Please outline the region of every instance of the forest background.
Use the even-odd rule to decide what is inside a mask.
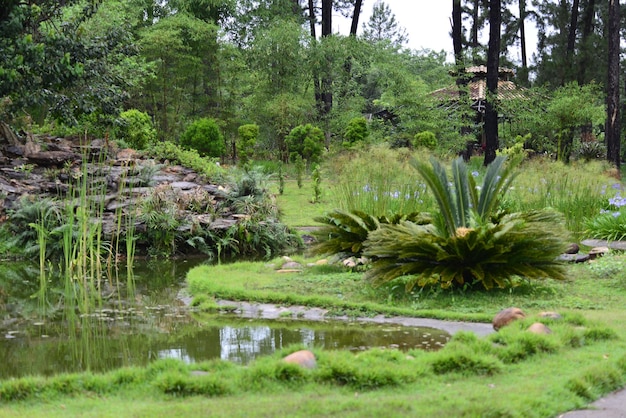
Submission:
[[[277,158],[287,160],[290,153],[286,139],[294,128],[311,124],[323,130],[325,150],[350,146],[360,139],[371,143],[388,142],[392,147],[415,146],[415,136],[425,132],[434,134],[433,148],[445,155],[463,151],[468,141],[484,141],[486,165],[493,159],[496,150],[522,142],[525,148],[568,161],[571,153],[593,153],[609,159],[619,167],[621,128],[619,81],[624,79],[620,59],[621,20],[619,1],[597,2],[593,0],[555,1],[452,1],[451,34],[455,62],[448,62],[445,51],[406,49],[407,34],[388,5],[380,1],[371,4],[358,0],[240,0],[29,1],[3,0],[0,15],[0,121],[14,131],[41,131],[58,135],[78,134],[126,140],[133,117],[121,113],[132,110],[148,116],[155,133],[148,134],[150,140],[179,142],[185,131],[200,118],[209,118],[219,126],[221,145],[205,152],[224,161],[237,161],[242,152],[259,160]],[[462,93],[470,77],[464,69],[486,64],[488,94],[484,118],[474,118],[470,95]],[[499,67],[513,68],[515,85],[528,91],[504,102],[497,96]],[[530,24],[538,30],[534,59],[528,59],[525,27]],[[367,136],[350,135],[349,122],[364,117],[370,122]],[[451,104],[432,92],[452,86],[459,87],[458,100]],[[338,15],[351,22],[348,36],[332,32]],[[238,129],[244,125],[257,125],[260,131],[247,143]],[[369,20],[360,22],[361,11],[373,7]]]

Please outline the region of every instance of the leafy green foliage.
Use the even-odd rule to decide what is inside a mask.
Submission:
[[[184,147],[196,150],[201,156],[217,157],[221,157],[226,149],[226,144],[215,119],[203,118],[192,123],[180,137],[180,144]]]
[[[288,136],[286,137],[286,141],[289,151],[290,160],[295,161],[297,155],[299,155],[310,163],[314,163],[318,162],[323,152],[324,134],[321,129],[310,124],[298,126],[292,129]]]
[[[383,224],[397,224],[408,219],[416,224],[428,223],[430,219],[426,214],[415,213],[404,215],[396,215],[390,218],[383,216],[375,217],[359,210],[345,211],[336,209],[322,217],[314,218],[316,222],[324,224],[322,227],[312,232],[319,242],[311,248],[311,253],[321,255],[332,254],[341,259],[361,256],[370,232],[377,230]]]
[[[626,211],[621,211],[617,212],[600,214],[586,221],[584,234],[589,237],[611,241],[623,240],[626,239]]]
[[[553,128],[557,135],[558,143],[558,153],[557,158],[563,162],[568,163],[573,149],[575,131],[581,126],[587,126],[603,125],[605,116],[604,104],[598,86],[594,84],[589,84],[584,86],[580,86],[576,83],[570,83],[556,90],[552,99],[547,106],[545,116],[548,121],[552,124]]]
[[[410,290],[415,286],[439,285],[443,288],[481,285],[485,289],[509,287],[514,275],[530,279],[551,278],[564,279],[563,265],[555,259],[563,251],[566,234],[562,224],[562,216],[556,212],[535,212],[507,214],[496,224],[486,223],[473,228],[459,228],[454,236],[443,235],[432,225],[416,225],[410,222],[405,222],[398,225],[385,225],[369,235],[364,254],[374,259],[372,269],[366,273],[366,278],[377,286],[401,276],[410,275],[405,287]]]
[[[295,160],[295,164],[294,164],[296,172],[296,179],[298,187],[298,188],[302,188],[303,183],[303,179],[305,170],[306,160],[303,159],[301,155],[297,154],[296,154],[294,158]]]
[[[363,117],[358,117],[350,120],[346,128],[343,136],[344,140],[343,147],[349,147],[353,145],[358,142],[364,142],[368,137],[369,133],[367,125],[367,120]]]
[[[172,142],[167,141],[160,142],[151,147],[146,151],[148,155],[154,158],[173,163],[177,163],[192,169],[197,172],[211,179],[220,179],[223,175],[225,171],[210,158],[200,156],[196,150],[185,150]]]
[[[498,156],[489,166],[478,194],[473,174],[468,173],[467,166],[460,157],[452,162],[452,180],[449,182],[445,169],[437,160],[431,158],[431,167],[422,162],[417,161],[413,164],[434,195],[439,209],[439,214],[441,221],[437,224],[444,226],[446,234],[450,237],[456,236],[458,228],[471,226],[474,221],[486,222],[490,220],[503,194],[508,188],[515,176],[513,169],[515,164],[505,165],[506,157]]]
[[[120,118],[123,122],[118,131],[118,136],[125,141],[132,147],[139,150],[144,149],[147,145],[156,140],[156,131],[153,126],[152,120],[148,114],[135,109],[131,109],[121,113]]]
[[[313,171],[312,176],[313,187],[314,191],[313,196],[312,203],[319,203],[321,200],[321,196],[322,192],[321,187],[321,170],[319,165],[316,165]]]
[[[437,145],[437,141],[436,137],[434,133],[430,131],[424,131],[416,134],[414,138],[414,146],[417,148],[426,148],[431,150],[435,149]]]
[[[239,139],[236,145],[240,165],[244,165],[248,163],[254,153],[254,148],[259,135],[259,126],[255,124],[248,124],[238,127]]]
[[[9,220],[2,225],[7,229],[8,248],[19,249],[26,255],[34,255],[39,251],[38,234],[45,231],[49,233],[63,224],[63,214],[60,205],[54,200],[50,198],[35,198],[34,196],[24,195],[18,200],[16,205],[13,209],[9,211]],[[60,254],[61,250],[60,243],[56,242],[56,246],[53,241],[48,243],[45,251],[49,254],[53,253]]]

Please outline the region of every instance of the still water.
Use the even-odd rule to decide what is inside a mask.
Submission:
[[[116,301],[100,308],[71,327],[63,320],[26,319],[23,314],[18,315],[16,306],[20,304],[17,288],[26,287],[21,308],[28,311],[30,283],[38,281],[36,275],[29,279],[29,268],[19,267],[18,272],[9,272],[4,264],[0,270],[0,292],[12,291],[11,297],[4,297],[5,314],[0,325],[0,379],[30,375],[52,375],[57,373],[86,371],[101,372],[125,366],[142,366],[161,358],[174,358],[190,363],[219,359],[245,364],[260,356],[268,355],[287,346],[297,344],[312,348],[362,350],[373,347],[387,347],[405,350],[417,348],[434,350],[444,345],[450,336],[447,332],[432,328],[420,328],[335,321],[315,322],[295,320],[256,320],[241,318],[234,314],[205,315],[191,311],[181,302],[185,274],[195,263],[169,261],[138,264],[135,270],[136,289],[133,302]]]

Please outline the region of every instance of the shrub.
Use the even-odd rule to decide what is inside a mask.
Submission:
[[[290,159],[292,162],[296,160],[297,155],[299,155],[310,163],[317,163],[322,155],[324,140],[324,134],[322,130],[310,124],[298,126],[292,129],[290,133],[286,138],[286,142],[288,147]]]
[[[215,119],[203,118],[192,123],[181,136],[181,146],[196,150],[201,156],[219,157],[225,152],[225,143],[219,127]]]
[[[254,150],[259,134],[259,126],[255,124],[248,124],[240,126],[238,129],[239,139],[236,146],[238,155],[239,163],[242,166],[246,164],[250,161],[253,154]]]
[[[414,140],[414,146],[417,148],[427,148],[431,150],[435,149],[437,145],[437,140],[435,134],[430,131],[424,131],[415,135]]]
[[[131,109],[121,113],[120,118],[123,122],[119,128],[118,132],[118,136],[125,141],[132,147],[139,150],[143,149],[150,143],[156,140],[157,135],[150,117],[147,113],[135,109]]]
[[[365,141],[369,135],[367,124],[367,120],[363,117],[352,118],[348,124],[344,133],[344,138],[343,147],[349,147],[355,144],[355,143]]]

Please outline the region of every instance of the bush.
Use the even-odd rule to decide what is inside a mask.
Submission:
[[[202,118],[192,123],[181,136],[181,144],[183,147],[197,150],[201,156],[221,157],[225,150],[225,145],[224,140],[217,123],[214,119]]]
[[[352,118],[348,124],[344,133],[344,147],[349,147],[357,142],[361,141],[365,141],[369,135],[367,124],[367,120],[363,117]]]
[[[240,165],[244,165],[249,162],[253,154],[254,150],[259,134],[259,126],[255,124],[248,124],[240,126],[238,129],[239,139],[236,146]]]
[[[324,134],[322,130],[309,124],[298,126],[291,130],[290,134],[286,137],[286,141],[289,151],[289,156],[291,161],[294,162],[298,155],[312,164],[318,163],[323,151],[324,138]]]
[[[415,135],[414,140],[414,144],[417,149],[421,147],[431,149],[435,149],[437,145],[437,141],[436,137],[434,133],[430,131],[423,131]]]
[[[147,113],[135,109],[131,109],[121,113],[120,118],[123,122],[118,131],[118,136],[129,144],[133,148],[140,150],[145,148],[150,143],[156,140],[157,135],[150,117]]]

